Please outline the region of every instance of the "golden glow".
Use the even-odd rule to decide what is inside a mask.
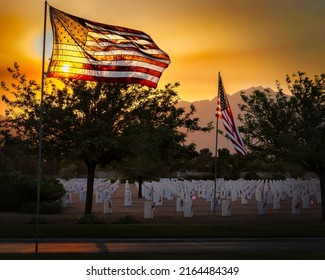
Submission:
[[[231,94],[251,86],[262,86],[274,88],[278,79],[285,88],[285,76],[302,70],[310,76],[324,72],[324,61],[325,38],[323,34],[325,1],[286,0],[278,1],[276,5],[271,1],[251,0],[247,1],[239,0],[226,1],[216,0],[171,0],[159,1],[137,0],[114,1],[100,0],[95,1],[79,0],[77,8],[74,1],[51,0],[51,5],[68,13],[99,22],[142,30],[151,36],[160,48],[168,53],[172,62],[162,75],[158,87],[162,88],[167,83],[180,82],[179,93],[181,99],[191,101],[215,98],[217,91],[217,73],[221,72],[226,88],[227,93]],[[18,6],[16,1],[0,0],[1,7],[0,14],[0,35],[2,39],[0,47],[0,81],[7,80],[9,76],[5,69],[17,61],[28,77],[40,81],[41,69],[44,5],[40,1],[30,0],[20,1]],[[52,47],[52,34],[49,19],[47,20],[46,70],[48,65]],[[63,65],[63,72],[68,73],[70,68]],[[3,114],[3,106],[0,101],[0,114]],[[123,17],[118,11],[123,11]],[[108,15],[107,10],[111,11]]]
[[[62,71],[65,73],[69,73],[70,65],[66,64],[63,66],[62,67]]]

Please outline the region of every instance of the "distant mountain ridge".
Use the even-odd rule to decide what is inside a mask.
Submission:
[[[192,102],[184,101],[179,101],[179,107],[183,107],[188,110],[189,110],[191,104],[195,105],[196,111],[194,117],[198,117],[200,120],[200,124],[204,125],[212,121],[216,127],[216,118],[215,116],[217,100],[217,96],[211,100],[200,100]],[[187,139],[188,143],[195,143],[197,146],[197,150],[199,151],[204,148],[208,148],[214,155],[215,150],[216,132],[215,128],[210,133],[199,132],[189,133]],[[241,125],[238,119],[238,114],[240,114],[240,110],[238,106],[242,101],[240,96],[241,92],[245,92],[246,95],[251,95],[255,90],[264,91],[266,88],[259,86],[257,87],[251,87],[247,89],[239,91],[231,95],[227,94],[230,105],[237,125]],[[232,144],[228,139],[221,135],[218,135],[218,148],[226,148],[232,152],[230,153],[234,153],[234,148],[233,150]],[[219,120],[219,130],[223,130],[223,125],[221,120]],[[272,94],[276,92],[269,88],[266,89]],[[4,119],[4,115],[0,115],[0,120]]]
[[[217,96],[211,100],[201,100],[192,102],[184,101],[179,101],[179,106],[188,109],[192,103],[196,108],[196,112],[194,116],[200,118],[200,124],[204,125],[209,122],[213,121],[213,126],[216,127],[216,117],[215,117],[217,102]],[[216,144],[216,131],[214,128],[210,133],[199,132],[189,133],[187,139],[189,143],[195,143],[197,146],[197,150],[199,151],[204,148],[208,148],[214,155],[215,152]],[[269,88],[265,88],[261,86],[256,87],[251,87],[247,89],[239,91],[231,95],[227,93],[228,100],[237,125],[239,126],[241,125],[238,119],[238,116],[241,112],[238,105],[243,102],[240,95],[242,91],[247,95],[251,95],[255,90],[263,91],[268,90],[272,95],[276,92]],[[218,148],[227,148],[232,153],[234,153],[234,150],[230,141],[222,135],[218,135]],[[220,119],[218,126],[219,130],[224,130],[223,125]]]

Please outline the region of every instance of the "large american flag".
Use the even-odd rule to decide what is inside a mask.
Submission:
[[[232,112],[226,95],[221,76],[219,74],[219,84],[218,86],[219,90],[217,104],[216,117],[222,119],[224,127],[228,136],[233,144],[234,148],[239,155],[246,155],[247,151],[234,120]]]
[[[169,65],[170,61],[169,56],[156,45],[149,35],[144,32],[122,27],[103,24],[95,22],[74,16],[61,11],[50,6],[50,15],[54,40],[53,45],[53,49],[48,72],[48,77],[77,79],[104,82],[133,83],[144,85],[150,87],[156,87],[164,69]]]

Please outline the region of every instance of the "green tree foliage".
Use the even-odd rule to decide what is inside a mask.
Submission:
[[[237,154],[231,155],[229,151],[230,150],[223,148],[225,149],[219,149],[218,151],[217,168],[217,175],[218,177],[222,177],[227,180],[232,179],[236,179],[239,177],[238,162],[238,158]]]
[[[312,80],[302,72],[287,77],[287,84],[291,94],[286,96],[278,83],[278,93],[274,96],[266,92],[255,91],[251,96],[241,95],[244,102],[240,107],[243,113],[242,120],[244,124],[242,128],[245,136],[245,140],[251,151],[271,160],[286,161],[300,164],[307,170],[316,173],[320,179],[322,198],[322,219],[325,220],[325,121],[325,75],[316,76]]]
[[[30,202],[35,210],[36,196],[36,187],[37,183],[36,180],[25,176],[21,176],[15,175],[8,174],[4,175],[0,175],[0,211],[19,211],[24,203]],[[43,179],[41,182],[41,194],[40,199],[41,203],[50,203],[58,201],[65,193],[63,186],[54,179]]]
[[[231,180],[235,180],[239,178],[240,172],[243,171],[248,162],[249,162],[251,155],[249,154],[244,157],[240,156],[236,153],[237,154],[230,154],[230,150],[224,148],[218,150],[217,169],[217,177],[221,177],[225,179]]]
[[[0,151],[0,175],[2,175],[10,173],[12,169],[12,160]]]
[[[198,125],[198,119],[191,117],[195,109],[193,106],[188,114],[182,109],[176,107],[178,99],[175,89],[178,85],[168,85],[163,89],[150,89],[136,85],[129,85],[106,83],[93,83],[82,81],[70,81],[66,80],[62,90],[52,84],[47,84],[47,90],[44,96],[43,143],[44,156],[58,159],[71,158],[83,161],[87,168],[87,193],[85,209],[85,215],[91,213],[92,209],[93,186],[96,166],[112,164],[131,154],[136,154],[135,160],[140,173],[152,172],[167,162],[170,166],[179,155],[189,148],[193,150],[193,145],[184,145],[185,135],[178,132],[177,128],[184,127],[190,130],[200,130],[207,131],[211,130],[211,124],[203,128]],[[16,82],[9,87],[2,82],[2,89],[6,91],[7,95],[3,95],[2,100],[7,104],[6,119],[1,122],[1,132],[5,137],[5,142],[13,144],[20,144],[27,149],[36,149],[38,145],[38,127],[40,112],[39,100],[40,88],[34,81],[27,80],[26,76],[20,73],[19,65],[15,64],[13,68],[9,70]],[[153,157],[149,161],[149,156]]]
[[[123,145],[126,155],[120,163],[120,167],[126,171],[129,177],[139,181],[139,196],[141,196],[141,184],[143,180],[153,179],[157,176],[163,176],[179,167],[183,161],[187,161],[197,155],[194,144],[186,144],[186,133],[180,131],[180,128],[190,131],[211,131],[211,122],[204,126],[198,126],[198,118],[192,118],[196,108],[192,106],[189,112],[185,112],[184,108],[177,107],[179,99],[176,90],[178,84],[173,85],[167,84],[163,90],[150,90],[154,94],[144,100],[140,108],[135,112],[135,116],[123,136]]]
[[[207,148],[204,148],[200,150],[199,154],[196,159],[196,164],[198,172],[199,171],[207,172],[211,172],[214,173],[215,160],[211,151]]]

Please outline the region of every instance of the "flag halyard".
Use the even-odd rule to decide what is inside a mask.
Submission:
[[[223,84],[221,76],[219,74],[219,83],[218,88],[219,88],[217,104],[216,115],[217,118],[222,119],[224,127],[228,136],[233,144],[235,151],[240,155],[246,155],[247,151],[235,122],[231,109],[225,90]]]
[[[48,72],[48,77],[77,79],[104,82],[134,83],[156,88],[160,77],[165,69],[170,63],[170,57],[156,45],[149,35],[141,31],[128,28],[104,24],[95,22],[81,18],[65,13],[50,6],[50,15],[54,39],[52,55]]]

